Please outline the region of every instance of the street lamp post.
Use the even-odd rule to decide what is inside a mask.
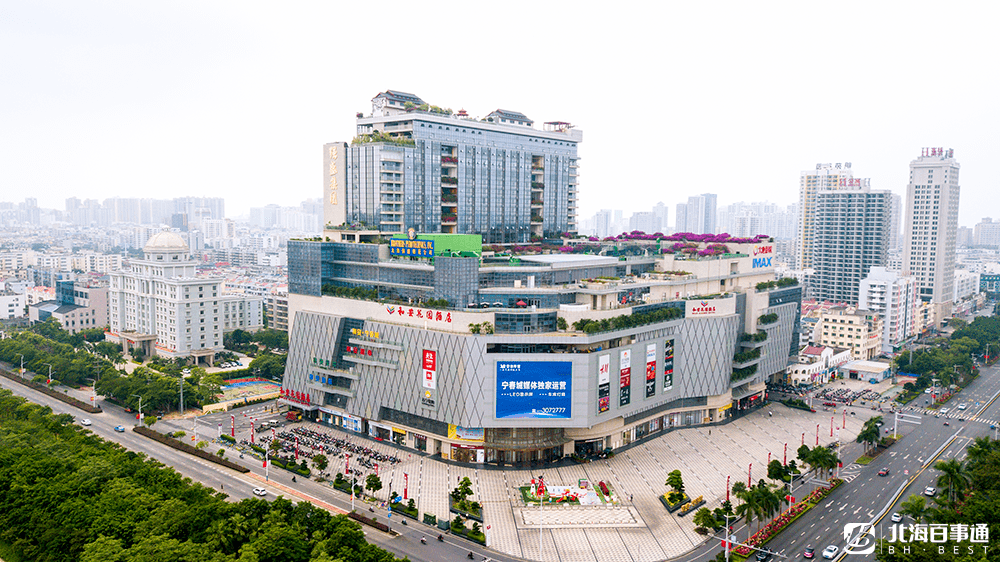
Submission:
[[[92,383],[92,395],[91,402],[92,400],[92,405],[96,405],[96,379],[87,377],[84,380],[93,382]]]
[[[142,407],[142,396],[140,395],[134,394],[130,396],[134,396],[139,398],[138,418],[140,425],[142,421],[141,409],[142,410],[141,405]]]
[[[47,386],[51,386],[52,374],[52,365],[47,363],[42,363],[50,368],[49,369],[47,382]]]
[[[24,364],[24,358],[23,354],[19,354],[20,358],[20,365],[19,376],[23,377],[24,371],[23,362]]]

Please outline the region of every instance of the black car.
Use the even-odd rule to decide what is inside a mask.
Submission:
[[[755,558],[757,562],[765,562],[772,558],[772,553],[763,551],[757,551]]]

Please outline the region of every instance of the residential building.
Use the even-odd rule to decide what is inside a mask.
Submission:
[[[798,356],[797,363],[788,367],[785,382],[794,386],[805,386],[815,384],[827,384],[836,373],[839,366],[849,362],[851,358],[851,350],[819,345],[804,347]]]
[[[497,109],[482,121],[427,105],[415,95],[391,90],[378,94],[372,101],[372,115],[357,118],[357,136],[351,143],[337,142],[324,145],[325,206],[323,215],[327,226],[387,232],[481,233],[486,244],[525,243],[532,239],[549,238],[577,230],[578,145],[582,140],[582,132],[563,122],[547,122],[543,130],[532,128],[532,121],[520,113]]]
[[[267,324],[269,328],[275,329],[287,332],[289,328],[288,303],[287,289],[285,292],[273,292],[265,296],[267,319]]]
[[[851,307],[838,306],[820,314],[812,341],[822,345],[850,349],[852,354],[852,359],[859,360],[868,360],[872,359],[881,353],[883,331],[882,320],[878,313],[862,310]]]
[[[224,295],[219,298],[222,306],[222,331],[227,333],[237,329],[252,332],[257,331],[263,328],[263,298],[244,295]]]
[[[711,234],[716,232],[717,208],[717,194],[705,193],[697,196],[690,196],[686,204],[678,204],[677,209],[677,232],[700,233],[707,233]]]
[[[854,180],[851,162],[831,164],[816,164],[815,170],[805,171],[800,173],[798,237],[799,242],[798,253],[795,268],[805,270],[813,267],[814,224],[817,195],[820,190],[831,190],[843,188],[853,188],[868,187],[868,181]]]
[[[637,440],[675,428],[716,422],[762,403],[766,380],[783,370],[797,349],[800,286],[774,283],[772,242],[721,241],[711,249],[695,241],[696,251],[659,254],[643,250],[644,241],[616,240],[617,246],[636,244],[629,260],[591,254],[525,253],[514,256],[479,254],[484,240],[476,235],[435,234],[400,235],[386,242],[289,241],[289,295],[290,348],[280,403],[304,412],[310,418],[461,462],[529,463],[620,448]]]
[[[859,309],[878,313],[882,319],[883,329],[881,352],[887,354],[898,352],[906,342],[910,341],[920,333],[916,317],[920,302],[917,293],[916,280],[911,276],[902,276],[897,272],[884,267],[872,267],[868,275],[861,283],[859,288],[858,305]]]
[[[12,319],[25,316],[25,295],[4,288],[0,293],[0,320]]]
[[[978,273],[960,269],[954,271],[954,290],[952,298],[953,302],[956,303],[969,299],[979,292],[979,288],[980,282]]]
[[[868,274],[871,267],[882,267],[886,265],[889,242],[889,226],[891,218],[891,192],[887,190],[872,190],[867,187],[868,181],[862,180],[864,187],[857,188],[817,189],[813,222],[812,265],[815,274],[809,277],[807,295],[823,301],[857,304],[859,284]]]
[[[898,253],[900,249],[900,242],[901,236],[900,231],[903,218],[903,203],[902,196],[896,194],[892,194],[892,204],[891,219],[889,229],[890,240],[889,243],[889,251]]]
[[[73,334],[86,329],[103,328],[108,325],[108,288],[106,284],[67,280],[58,282],[55,291],[55,298],[28,305],[28,314],[31,322],[42,322],[51,317],[59,321],[63,329]]]
[[[913,275],[917,280],[920,299],[933,305],[935,325],[940,326],[945,318],[950,317],[953,300],[956,242],[960,190],[959,181],[959,165],[951,149],[935,148],[925,148],[918,159],[911,161],[904,220],[904,236],[903,275]]]
[[[984,217],[982,221],[973,227],[973,237],[972,244],[976,246],[997,248],[1000,247],[1000,221],[995,221],[988,217]]]

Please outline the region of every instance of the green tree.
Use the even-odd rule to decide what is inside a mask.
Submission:
[[[313,464],[317,467],[319,471],[324,471],[327,467],[329,463],[328,458],[322,454],[318,454],[313,456],[312,460]]]
[[[963,500],[971,483],[971,476],[964,463],[954,458],[943,461],[939,461],[935,464],[935,468],[941,472],[937,480],[937,485],[947,492],[950,505],[955,506],[959,501]]]
[[[152,415],[145,415],[142,420],[143,424],[150,428],[157,422],[156,416]]]
[[[677,494],[679,496],[684,493],[685,488],[680,470],[675,469],[668,474],[665,484],[673,490],[673,494]]]
[[[735,508],[735,515],[739,518],[744,519],[748,529],[748,541],[752,533],[751,525],[754,519],[760,512],[760,507],[758,504],[758,495],[754,493],[754,488],[745,486],[742,481],[736,483],[733,487],[733,493],[742,502]]]
[[[861,443],[865,443],[867,446],[866,452],[870,452],[874,448],[874,444],[878,442],[880,437],[879,428],[873,424],[868,423],[866,422],[856,438],[856,442]]]
[[[365,488],[373,495],[382,489],[382,483],[379,477],[374,474],[369,474],[366,478],[365,484]]]
[[[907,499],[900,503],[899,512],[903,515],[910,517],[914,522],[919,523],[923,521],[928,512],[928,508],[925,497],[918,495],[912,495]]]
[[[788,480],[789,467],[782,464],[780,460],[774,459],[767,465],[767,477],[773,480],[778,480],[782,482],[787,482]]]
[[[713,530],[723,526],[714,516],[711,510],[703,507],[696,511],[693,518],[693,523],[697,526],[708,528]]]
[[[253,359],[248,367],[258,373],[263,377],[274,379],[279,379],[284,373],[286,356],[269,353],[262,353]]]

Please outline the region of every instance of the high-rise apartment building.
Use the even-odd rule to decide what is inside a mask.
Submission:
[[[901,196],[897,194],[892,194],[892,204],[891,219],[889,229],[890,234],[889,249],[893,251],[898,251],[900,247],[901,234],[900,233],[903,215],[903,201]]]
[[[975,225],[973,229],[972,244],[977,246],[996,247],[1000,247],[1000,221],[994,221],[989,217],[984,217],[981,222]]]
[[[884,267],[872,267],[868,275],[861,283],[859,289],[858,308],[880,314],[883,324],[882,353],[893,353],[899,351],[904,343],[918,334],[917,313],[920,301],[917,296],[916,282],[913,277],[901,276],[896,272]]]
[[[922,301],[934,304],[934,323],[938,325],[951,313],[959,200],[960,193],[959,178],[959,164],[954,158],[952,149],[934,148],[924,148],[920,157],[910,162],[910,174],[907,189],[904,224],[904,236],[903,275],[913,275],[917,279],[918,293]]]
[[[820,301],[839,302],[854,304],[858,303],[858,288],[861,280],[867,277],[871,268],[886,265],[891,211],[891,192],[887,190],[872,190],[867,187],[869,182],[865,180],[854,180],[864,187],[858,188],[848,188],[822,189],[817,191],[814,204],[812,257],[811,262],[814,273],[809,279],[810,295]]]
[[[803,171],[800,175],[800,187],[798,237],[799,243],[796,269],[813,268],[814,219],[817,193],[821,190],[827,190],[856,187],[861,187],[863,183],[859,180],[854,180],[850,162],[831,164],[816,164],[815,170]]]
[[[543,130],[534,129],[532,120],[517,112],[497,109],[482,119],[469,118],[463,110],[456,114],[427,104],[412,94],[389,90],[372,99],[372,115],[357,118],[357,136],[351,143],[335,142],[324,146],[325,205],[323,218],[328,226],[348,225],[383,232],[482,233],[484,243],[518,243],[577,230],[578,147],[583,133],[564,122],[546,122]]]
[[[676,214],[677,220],[676,231],[681,232],[689,232],[698,234],[715,233],[716,229],[717,201],[717,194],[705,193],[700,195],[689,197],[686,204],[678,204]]]

